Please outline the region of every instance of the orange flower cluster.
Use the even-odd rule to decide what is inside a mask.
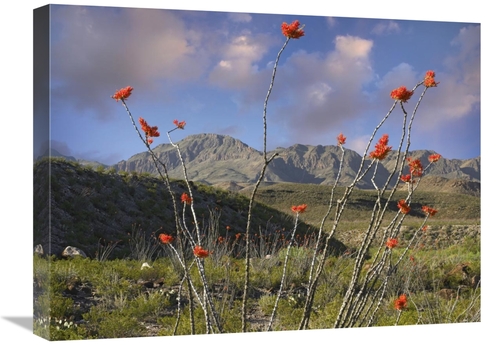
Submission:
[[[387,242],[386,241],[386,246],[390,249],[392,249],[397,246],[398,242],[399,241],[395,238],[389,238]]]
[[[194,247],[193,252],[194,255],[199,258],[205,258],[209,256],[209,254],[208,250],[203,249],[202,247],[197,245],[197,246]]]
[[[174,238],[172,236],[163,233],[159,235],[159,239],[161,243],[166,244],[172,243]]]
[[[387,134],[384,134],[379,140],[375,146],[375,150],[370,153],[370,157],[374,159],[382,160],[385,159],[387,155],[392,148],[392,146],[388,146],[388,141],[389,139]]]
[[[395,309],[400,310],[402,310],[406,308],[407,306],[407,298],[405,294],[403,294],[399,296],[399,298],[394,301],[394,305]]]
[[[428,157],[429,162],[434,163],[432,162],[437,162],[441,157],[441,155],[436,153],[437,154],[433,154]]]
[[[130,85],[126,87],[116,91],[116,93],[112,96],[111,97],[117,101],[126,99],[130,96],[133,89]]]
[[[338,144],[339,146],[345,144],[346,138],[342,133],[340,133],[337,138],[338,142]]]
[[[158,137],[161,135],[158,131],[158,127],[156,126],[151,127],[148,124],[142,117],[139,117],[139,122],[141,126],[141,128],[145,133],[147,141],[150,145],[153,141],[152,137]]]
[[[297,39],[305,35],[304,31],[301,27],[300,29],[300,24],[298,20],[296,20],[291,23],[292,24],[282,23],[281,27],[283,35],[288,38]]]
[[[412,183],[413,185],[414,181],[413,179],[412,181],[411,174],[406,174],[408,175],[402,175],[400,179],[404,182],[407,183]]]
[[[410,208],[405,201],[406,200],[401,199],[398,203],[397,206],[403,214],[407,214],[409,213],[411,209]]]
[[[403,86],[393,90],[390,95],[393,99],[403,102],[407,102],[411,97],[413,95],[413,91],[405,89],[407,88]]]
[[[427,214],[430,216],[434,216],[437,212],[438,211],[428,206],[422,206],[422,210]]]
[[[407,158],[410,171],[410,172],[413,176],[418,177],[422,176],[423,172],[423,168],[420,160],[418,159],[413,159],[410,157]]]
[[[189,205],[192,203],[192,199],[187,193],[183,193],[181,196],[181,202],[186,204]]]
[[[436,87],[439,82],[436,82],[434,78],[435,78],[435,72],[431,70],[430,70],[426,72],[426,76],[424,78],[424,86],[429,87]]]
[[[184,129],[184,128],[186,124],[186,122],[184,121],[179,122],[177,119],[172,122],[176,125],[176,127],[180,129]]]
[[[301,204],[303,205],[293,206],[292,205],[291,210],[295,213],[299,214],[300,213],[304,213],[306,211],[307,205],[305,204]]]

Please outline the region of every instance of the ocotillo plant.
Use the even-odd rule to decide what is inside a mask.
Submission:
[[[417,242],[428,218],[438,212],[428,205],[422,209],[427,215],[401,253],[396,258],[392,251],[400,242],[398,238],[402,224],[412,205],[412,196],[427,168],[441,157],[437,154],[429,157],[429,165],[424,169],[420,160],[408,156],[411,140],[411,129],[419,107],[428,89],[438,85],[433,71],[428,71],[422,80],[410,90],[403,86],[393,90],[389,96],[394,100],[387,113],[375,128],[368,142],[356,175],[340,197],[336,197],[338,184],[343,168],[346,138],[342,133],[337,136],[337,143],[342,152],[336,179],[332,187],[327,211],[321,220],[318,234],[314,237],[313,254],[310,263],[304,304],[300,321],[297,325],[298,329],[308,329],[317,286],[326,263],[329,244],[342,222],[342,216],[355,188],[363,178],[369,175],[377,196],[360,245],[357,249],[349,283],[336,318],[331,327],[371,326],[383,301],[388,297],[386,293],[388,283],[412,245]],[[171,186],[167,165],[159,159],[150,146],[155,138],[161,136],[158,127],[149,125],[143,118],[139,118],[140,131],[125,101],[131,96],[133,88],[129,86],[118,91],[111,97],[123,104],[137,133],[151,156],[160,177],[169,191],[175,217],[176,235],[161,234],[159,240],[170,248],[183,270],[183,276],[179,291],[179,296],[185,282],[189,298],[191,333],[196,333],[193,309],[196,301],[203,311],[206,333],[224,332],[224,324],[218,311],[205,269],[204,259],[212,254],[208,249],[206,241],[202,234],[194,205],[196,201],[191,188],[189,176],[180,148],[171,137],[172,131],[185,129],[186,121],[173,120],[174,128],[166,133],[170,144],[176,149],[188,192],[176,196]],[[245,233],[242,239],[244,243],[244,281],[241,302],[241,332],[247,332],[249,290],[251,259],[251,235],[255,198],[268,166],[277,155],[267,156],[267,107],[273,89],[281,55],[291,40],[305,36],[304,28],[297,20],[289,24],[283,23],[281,27],[285,40],[275,60],[270,83],[264,102],[262,121],[263,125],[263,149],[261,169],[249,199]],[[387,134],[379,135],[389,116],[402,113],[401,134],[395,150],[397,163],[382,184],[376,179],[378,167],[392,149]],[[308,207],[304,204],[291,207],[295,217],[295,223],[285,256],[279,287],[267,328],[271,330],[276,317],[287,274],[287,266],[300,215]],[[394,195],[400,183],[407,184],[407,197],[397,202],[398,212],[387,226],[382,225],[390,204],[394,202]],[[406,307],[408,292],[403,292],[393,306],[400,312],[394,324],[398,324],[401,313]],[[409,114],[404,106],[421,86],[423,89],[414,108]],[[191,267],[196,267],[203,287],[198,291],[193,281]],[[370,249],[375,249],[376,253],[368,270],[361,274]],[[331,229],[325,229],[326,220],[333,216],[333,225]],[[188,225],[186,212],[189,208],[193,226]],[[179,303],[177,322],[181,316]],[[393,180],[399,181],[391,186]],[[378,135],[378,141],[373,143]]]

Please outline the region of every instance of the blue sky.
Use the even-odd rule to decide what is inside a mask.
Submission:
[[[464,22],[382,19],[367,19],[311,15],[288,15],[241,12],[227,12],[54,5],[51,12],[51,145],[65,155],[112,164],[145,150],[122,106],[109,97],[118,89],[131,84],[135,91],[127,102],[136,120],[141,115],[152,125],[158,126],[161,134],[152,145],[168,142],[165,132],[172,128],[173,119],[186,120],[186,129],[172,134],[175,141],[196,133],[214,133],[230,135],[257,149],[262,150],[262,118],[264,98],[269,87],[274,60],[285,39],[280,30],[281,23],[298,20],[305,25],[305,36],[297,40],[291,40],[280,59],[275,85],[267,108],[268,128],[268,149],[298,143],[316,145],[336,144],[336,137],[341,131],[347,138],[346,147],[362,153],[374,128],[393,103],[389,95],[391,90],[403,85],[412,88],[430,68],[435,71],[439,87],[430,89],[419,109],[412,137],[412,149],[432,149],[449,158],[467,159],[480,156],[480,23]],[[401,114],[397,113],[381,131],[388,134],[394,145],[399,139]],[[407,103],[407,110],[412,111],[417,96]]]

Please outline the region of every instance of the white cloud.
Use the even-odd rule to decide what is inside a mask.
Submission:
[[[371,50],[373,46],[373,42],[369,40],[358,38],[360,37],[348,36],[337,36],[335,40],[336,50],[342,57],[353,59],[366,59]]]
[[[381,78],[381,80],[377,82],[377,86],[380,94],[388,95],[392,90],[401,86],[405,86],[408,89],[412,89],[420,79],[413,67],[407,63],[403,62],[393,68]]]
[[[264,52],[262,50],[264,47],[258,40],[252,39],[252,34],[248,33],[236,37],[227,45],[223,55],[229,59],[241,59],[251,61],[257,61],[263,56]]]
[[[372,30],[371,32],[376,35],[382,35],[387,34],[398,33],[402,30],[401,29],[398,23],[393,21],[382,21],[384,22],[379,22]]]
[[[124,38],[125,52],[133,63],[130,67],[140,75],[149,80],[157,80],[161,78],[174,78],[180,80],[191,80],[197,78],[203,72],[200,51],[192,42],[196,39],[196,35],[191,31],[189,37],[183,22],[170,12],[156,11],[132,11],[129,17],[129,24],[133,30]]]
[[[444,61],[444,71],[436,71],[436,81],[440,82],[435,91],[430,88],[427,104],[424,108],[425,112],[423,116],[426,120],[426,125],[432,127],[438,127],[448,122],[470,116],[477,116],[479,110],[480,96],[480,30],[479,26],[469,26],[462,29],[451,43],[451,49],[450,56]]]
[[[360,116],[368,107],[368,100],[363,94],[363,85],[371,81],[374,76],[370,60],[370,55],[373,45],[372,41],[352,36],[338,36],[335,40],[335,49],[324,55],[317,53],[308,53],[303,51],[293,54],[287,61],[283,63],[280,72],[280,78],[276,83],[276,98],[287,99],[289,102],[276,111],[276,121],[283,124],[286,129],[291,133],[291,142],[298,142],[317,143],[321,138],[336,141],[330,129],[342,127],[344,122],[350,121]],[[296,84],[298,87],[289,87]]]
[[[306,96],[308,99],[309,104],[324,104],[325,101],[327,101],[327,97],[331,94],[333,90],[331,86],[324,82],[319,82],[317,83],[309,86],[306,90]]]
[[[221,60],[218,65],[221,69],[233,70],[232,69],[232,65],[230,61],[225,60]]]
[[[370,81],[373,77],[373,71],[369,60],[369,56],[374,42],[360,38],[351,36],[337,36],[335,40],[335,50],[329,53],[326,57],[324,61],[318,61],[318,65],[309,67],[319,70],[315,74],[322,75],[322,78],[328,78],[332,84],[337,86],[334,88],[343,92],[360,92],[362,85]],[[356,99],[356,95],[352,94],[352,99]]]
[[[228,16],[229,19],[234,22],[240,22],[247,23],[251,21],[252,20],[252,16],[250,14],[242,13],[229,13]]]
[[[480,25],[475,26],[470,26],[462,28],[456,38],[451,42],[451,46],[459,49],[458,53],[453,55],[449,56],[445,62],[445,65],[450,71],[459,75],[459,79],[464,83],[473,87],[479,87],[480,79]]]
[[[363,135],[365,136],[360,136],[352,138],[347,138],[345,146],[350,149],[355,151],[361,155],[363,155],[366,149],[367,143],[369,142],[370,136],[368,135]]]
[[[91,111],[103,118],[109,117],[110,109],[109,97],[116,89],[132,84],[133,88],[148,91],[157,86],[154,83],[166,78],[170,80],[183,81],[194,80],[200,76],[208,64],[208,58],[205,50],[200,47],[202,31],[196,32],[187,29],[174,12],[143,9],[121,9],[117,11],[111,8],[66,6],[55,7],[52,17],[54,26],[52,41],[52,58],[53,86],[53,95],[61,101],[54,105],[62,107],[65,101],[80,113]]]
[[[218,55],[219,60],[209,75],[209,82],[222,88],[242,90],[245,94],[241,97],[245,97],[252,93],[256,84],[259,84],[263,76],[259,73],[259,69],[257,65],[262,59],[268,50],[270,41],[268,37],[264,35],[256,35],[247,31],[236,35],[220,48]]]
[[[326,17],[326,21],[327,25],[329,28],[333,28],[337,23],[336,19],[333,17]]]

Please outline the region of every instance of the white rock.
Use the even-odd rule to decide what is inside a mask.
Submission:
[[[71,257],[80,256],[84,258],[88,257],[87,256],[81,249],[75,247],[69,246],[68,246],[63,250],[62,255],[62,256],[67,258]]]
[[[39,244],[35,246],[34,251],[37,254],[43,256],[44,253],[43,248],[41,244]]]
[[[142,270],[146,268],[151,268],[151,266],[146,262],[144,262],[141,267],[141,271]]]

